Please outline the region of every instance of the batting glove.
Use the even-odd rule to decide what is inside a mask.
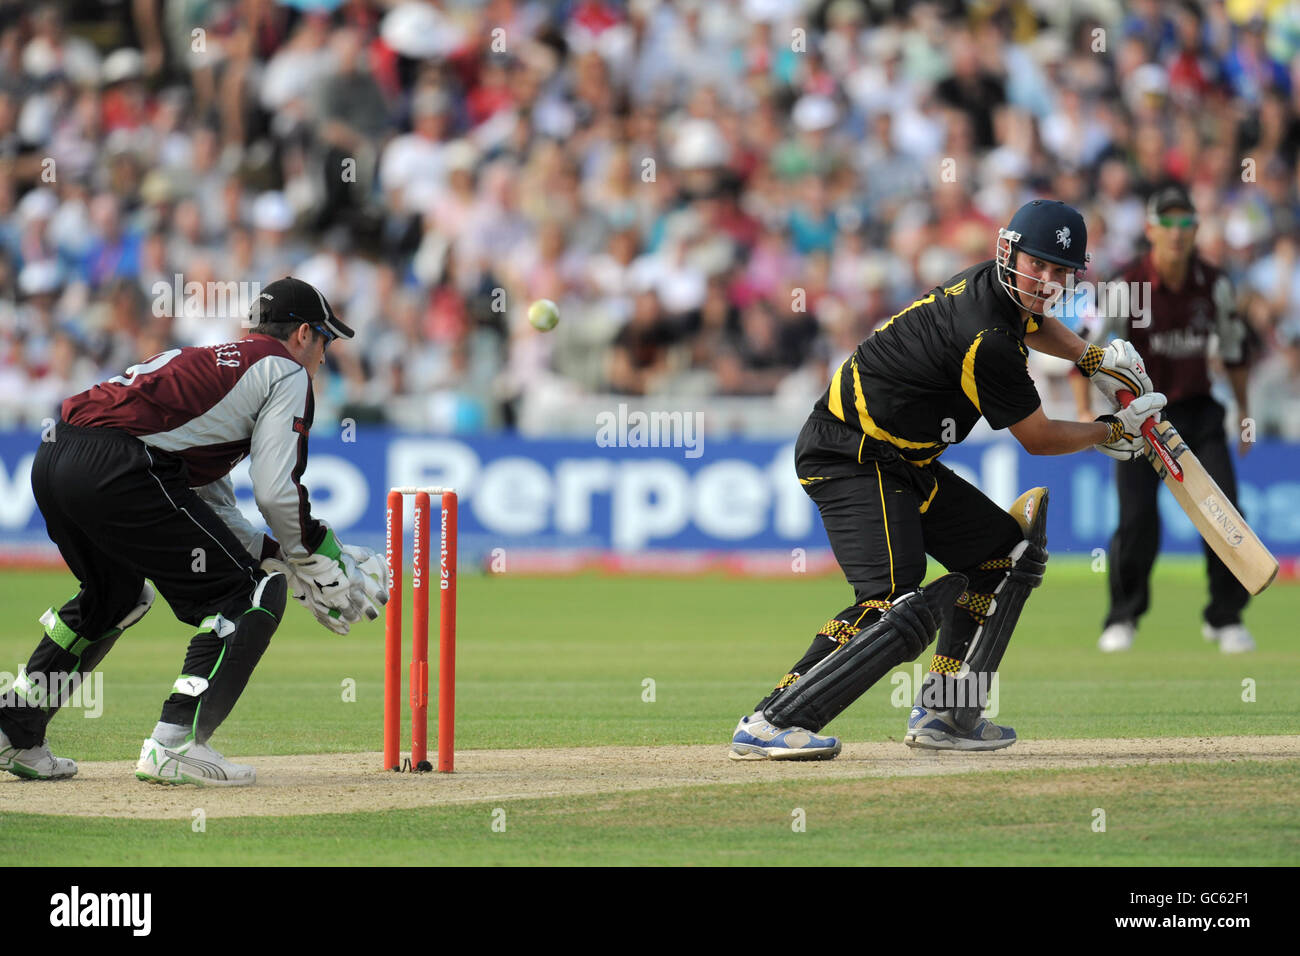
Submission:
[[[1103,349],[1095,345],[1089,345],[1076,364],[1077,368],[1105,395],[1115,409],[1121,406],[1117,393],[1122,390],[1128,390],[1138,397],[1152,392],[1153,386],[1140,357],[1132,345],[1124,340],[1114,340]]]
[[[1141,439],[1131,439],[1122,437],[1116,441],[1105,444],[1101,444],[1094,446],[1097,450],[1106,455],[1121,461],[1128,461],[1141,456],[1145,453],[1145,441]]]
[[[1108,441],[1094,446],[1101,452],[1122,461],[1133,459],[1146,452],[1146,444],[1141,433],[1142,425],[1147,419],[1160,420],[1160,411],[1167,403],[1166,396],[1158,392],[1152,392],[1133,399],[1127,407],[1120,409],[1113,415],[1099,416],[1096,420],[1111,426],[1111,434]]]

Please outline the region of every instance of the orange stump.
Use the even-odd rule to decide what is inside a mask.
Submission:
[[[393,582],[386,619],[384,767],[390,770],[401,770],[399,732],[401,697],[403,550],[403,499],[406,494],[414,494],[414,550],[412,564],[412,655],[408,680],[412,722],[410,766],[413,770],[427,769],[429,677],[428,664],[430,583],[429,574],[431,495],[440,495],[440,548],[438,588],[439,592],[438,771],[454,771],[455,646],[457,553],[457,495],[454,490],[438,488],[393,488],[388,495],[387,526],[388,563]]]

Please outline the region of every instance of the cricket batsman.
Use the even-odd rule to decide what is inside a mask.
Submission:
[[[1089,344],[1047,313],[1071,279],[1087,268],[1087,229],[1081,213],[1061,202],[1038,198],[1021,207],[996,237],[995,258],[970,267],[907,306],[867,337],[841,366],[799,434],[795,454],[796,475],[819,509],[834,554],[854,592],[854,603],[823,625],[805,654],[736,727],[729,756],[733,759],[830,759],[841,751],[839,739],[819,734],[828,723],[894,667],[918,658],[940,630],[939,642],[909,718],[905,741],[909,746],[941,750],[994,750],[1012,745],[1017,734],[982,717],[989,681],[996,672],[1029,592],[1042,582],[1046,560],[1046,488],[1032,489],[1006,512],[938,461],[946,447],[964,440],[981,416],[995,429],[1008,429],[1031,455],[1058,455],[1098,446],[1130,454],[1142,449],[1141,423],[1164,407],[1132,345],[1118,339],[1104,349]],[[1027,368],[1027,347],[1070,360],[1109,397],[1116,411],[1089,423],[1048,419]],[[928,553],[951,572],[921,588]],[[1122,410],[1115,394],[1125,388],[1139,397]]]
[[[238,786],[255,783],[255,768],[227,761],[208,741],[233,708],[282,618],[289,590],[328,628],[341,635],[388,600],[386,568],[369,549],[342,546],[328,527],[312,515],[308,491],[301,485],[314,409],[311,382],[331,341],[354,336],[314,286],[289,276],[267,285],[250,308],[251,333],[240,341],[200,348],[172,348],[64,402],[52,437],[35,453],[32,488],[51,537],[81,588],[67,603],[40,616],[45,633],[0,708],[0,770],[43,781],[74,776],[75,761],[51,754],[45,729],[75,683],[100,664],[122,633],[143,618],[160,591],[178,619],[196,630],[158,722],[141,749],[135,776],[153,783]],[[230,471],[249,456],[256,503],[274,537],[259,533],[238,511]]]

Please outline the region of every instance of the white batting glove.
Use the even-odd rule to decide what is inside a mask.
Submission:
[[[1132,438],[1141,438],[1141,428],[1146,419],[1151,418],[1156,422],[1160,421],[1160,411],[1167,403],[1167,398],[1163,393],[1149,392],[1133,399],[1128,406],[1118,410],[1113,415],[1123,425],[1125,436]]]
[[[362,547],[344,545],[342,549],[343,555],[351,564],[349,575],[351,609],[359,619],[363,616],[368,620],[375,620],[379,615],[378,606],[386,605],[390,596],[390,584],[386,562],[370,549]]]
[[[1144,439],[1132,439],[1125,437],[1121,437],[1117,441],[1106,444],[1101,444],[1093,446],[1099,451],[1108,456],[1121,461],[1128,461],[1142,456],[1146,450],[1146,444]]]
[[[1119,391],[1126,390],[1139,397],[1152,392],[1152,383],[1145,370],[1144,364],[1134,347],[1126,340],[1114,340],[1103,349],[1090,345],[1075,365],[1107,398],[1115,409],[1121,406],[1118,396]]]
[[[1104,454],[1121,461],[1131,460],[1146,452],[1146,442],[1141,433],[1142,424],[1149,418],[1160,421],[1160,411],[1166,404],[1166,398],[1162,393],[1152,392],[1133,399],[1128,406],[1111,415],[1102,415],[1096,420],[1112,426],[1111,440],[1094,446]]]

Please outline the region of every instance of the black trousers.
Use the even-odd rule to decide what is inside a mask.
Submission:
[[[901,460],[891,446],[867,439],[841,422],[814,414],[806,423],[796,443],[796,471],[805,490],[818,507],[832,550],[854,592],[854,604],[840,611],[817,633],[808,649],[755,710],[763,710],[785,688],[859,630],[876,621],[882,612],[877,602],[887,602],[917,588],[922,582],[928,553],[949,570],[965,573],[971,594],[990,595],[1007,572],[977,567],[988,560],[1005,558],[1024,537],[1016,520],[970,484],[936,461],[922,468]],[[944,616],[937,651],[961,661],[978,625],[970,614],[954,610]]]
[[[1160,523],[1157,501],[1162,482],[1148,462],[1143,459],[1115,463],[1119,502],[1119,522],[1109,547],[1108,568],[1110,606],[1103,626],[1119,622],[1136,622],[1148,610],[1150,601],[1150,575],[1160,547]],[[1223,406],[1207,395],[1172,403],[1163,410],[1164,417],[1177,429],[1185,442],[1232,503],[1237,504],[1237,483],[1225,435]],[[1216,627],[1239,623],[1250,595],[1207,544],[1202,543],[1207,561],[1210,599],[1202,614],[1206,623]]]
[[[32,466],[32,488],[50,537],[80,584],[80,591],[57,611],[60,620],[78,639],[68,647],[43,636],[25,669],[29,677],[45,681],[49,675],[75,672],[108,651],[98,642],[115,640],[114,626],[137,604],[146,577],[152,581],[179,620],[197,628],[210,615],[221,614],[233,621],[250,607],[253,590],[265,574],[229,528],[188,485],[186,468],[178,458],[150,449],[136,438],[116,430],[76,428],[60,422],[51,441],[41,443]],[[7,705],[0,703],[0,727],[19,748],[39,745],[52,710],[40,707]],[[201,632],[194,640],[184,666],[188,674],[219,658],[222,642],[210,632]],[[168,704],[179,723],[191,718],[198,699],[174,694]]]
[[[938,461],[921,468],[900,459],[891,451],[838,423],[813,418],[805,426],[796,445],[796,470],[807,493],[818,506],[832,550],[858,600],[890,600],[922,584],[927,553],[950,571],[964,572],[970,577],[972,590],[980,590],[980,578],[999,579],[1002,572],[978,572],[976,566],[990,559],[1005,557],[1024,537],[1014,517]],[[870,455],[880,455],[886,460],[873,460]]]

